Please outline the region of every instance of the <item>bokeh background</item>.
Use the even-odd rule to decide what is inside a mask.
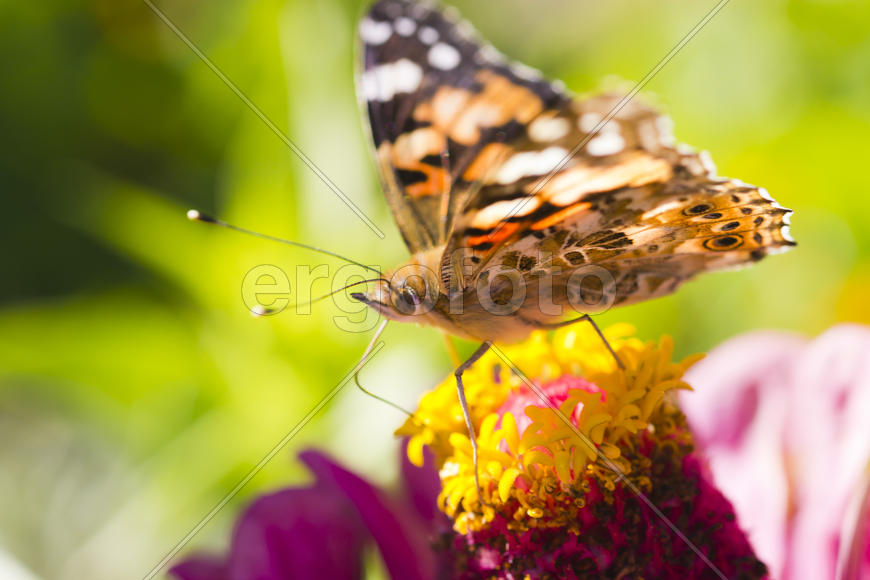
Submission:
[[[239,294],[246,271],[259,264],[275,264],[295,277],[296,267],[341,262],[185,220],[185,211],[192,206],[260,231],[330,248],[369,263],[391,267],[407,257],[378,187],[354,92],[355,24],[365,6],[356,0],[177,0],[158,4],[182,31],[388,234],[380,240],[140,1],[91,0],[0,2],[0,192],[0,577],[113,579],[142,577],[356,363],[371,333],[343,331],[333,318],[346,315],[330,300],[306,314],[252,318]],[[747,270],[707,275],[668,298],[604,314],[602,322],[630,321],[645,338],[671,333],[681,354],[709,349],[726,338],[751,329],[780,328],[813,335],[842,320],[870,323],[870,4],[857,0],[734,0],[650,83],[646,94],[671,113],[679,140],[710,150],[722,174],[765,186],[783,205],[796,209],[792,228],[800,247]],[[715,4],[711,1],[455,0],[455,4],[496,46],[584,93],[616,79],[639,80]],[[397,445],[391,433],[403,418],[348,386],[190,542],[190,549],[221,549],[235,514],[253,495],[305,479],[293,456],[301,449],[317,445],[384,486],[395,483]],[[363,373],[369,387],[406,406],[452,369],[440,337],[434,330],[393,325],[385,336],[386,348]],[[331,282],[321,279],[311,292],[328,292]]]

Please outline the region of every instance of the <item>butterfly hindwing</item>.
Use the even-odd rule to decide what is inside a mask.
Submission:
[[[618,97],[605,95],[575,102],[560,111],[548,111],[531,124],[502,165],[484,183],[458,220],[445,255],[450,256],[448,280],[460,280],[463,287],[473,286],[489,270],[515,264],[525,273],[527,288],[546,269],[555,286],[566,297],[565,279],[581,266],[594,265],[607,269],[612,282],[613,304],[625,304],[667,294],[699,272],[749,264],[771,252],[794,245],[788,234],[788,211],[780,206],[760,188],[717,177],[708,155],[674,143],[669,131],[669,120],[641,102],[623,103]],[[601,124],[614,111],[612,121]]]
[[[594,310],[633,303],[669,294],[699,273],[742,266],[759,260],[768,254],[782,251],[794,245],[788,231],[790,210],[782,208],[761,189],[738,181],[696,178],[603,193],[590,198],[594,210],[553,225],[541,231],[530,230],[496,252],[477,276],[493,275],[505,267],[514,268],[524,276],[528,287],[534,287],[542,278],[549,281],[553,303],[577,310]],[[526,308],[521,314],[527,320],[544,324],[553,322],[552,318],[538,308]]]
[[[500,248],[508,247],[527,234],[542,238],[545,231],[561,224],[572,223],[592,234],[599,226],[601,205],[592,201],[611,191],[663,184],[674,180],[709,176],[712,168],[703,155],[681,152],[675,148],[667,119],[652,108],[636,101],[624,102],[618,95],[606,94],[583,100],[573,100],[556,109],[547,110],[525,127],[520,137],[510,144],[489,144],[484,150],[500,147],[504,152],[498,164],[477,176],[482,182],[454,227],[448,247],[451,263],[445,266],[456,270],[458,261],[462,264],[462,274],[450,272],[457,286],[468,286]],[[627,214],[618,217],[627,221],[631,216]],[[617,205],[609,211],[619,213]]]

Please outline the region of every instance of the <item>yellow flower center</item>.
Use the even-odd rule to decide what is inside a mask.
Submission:
[[[442,485],[438,506],[455,521],[454,528],[461,533],[484,528],[499,514],[510,519],[508,527],[519,530],[541,527],[576,527],[578,510],[583,508],[593,486],[596,494],[610,494],[623,476],[642,490],[649,490],[649,478],[644,475],[650,460],[636,450],[646,435],[664,444],[678,436],[673,417],[662,403],[669,391],[690,387],[680,378],[700,356],[692,356],[678,364],[671,362],[673,344],[668,336],[647,345],[635,338],[629,325],[615,325],[604,333],[625,368],[620,367],[590,325],[577,325],[557,331],[553,337],[537,331],[525,342],[488,353],[464,375],[466,394],[477,434],[481,498],[475,483],[471,446],[452,376],[422,398],[417,411],[396,433],[410,438],[408,449],[410,461],[422,466],[424,446],[435,453]]]

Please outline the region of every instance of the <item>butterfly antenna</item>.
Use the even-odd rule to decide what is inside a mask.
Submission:
[[[294,306],[298,307],[304,306],[309,306],[324,300],[358,285],[381,281],[389,284],[389,281],[383,278],[373,278],[359,281],[349,284],[341,288],[332,291],[326,294],[302,303],[298,303]]]
[[[359,375],[361,368],[354,373],[354,380],[358,388],[365,394],[373,398],[394,408],[403,413],[413,420],[415,420],[414,414],[403,407],[364,388],[359,381]],[[383,332],[389,321],[385,319],[378,328],[360,360],[365,360],[374,348],[377,341]]]
[[[263,239],[278,242],[284,244],[309,250],[333,257],[374,272],[381,274],[380,270],[345,257],[334,252],[306,244],[265,234],[237,226],[224,221],[202,213],[194,209],[187,211],[187,217],[192,221],[197,221],[215,225]]]

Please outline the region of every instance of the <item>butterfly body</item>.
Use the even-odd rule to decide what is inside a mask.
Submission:
[[[470,340],[510,343],[525,339],[532,331],[546,324],[557,324],[564,316],[562,310],[544,319],[525,316],[539,311],[533,307],[538,297],[536,290],[539,285],[523,282],[524,289],[522,295],[517,294],[511,280],[489,285],[484,289],[473,286],[462,288],[443,286],[434,274],[439,266],[444,253],[444,247],[437,247],[428,251],[415,255],[405,264],[385,276],[385,280],[376,284],[365,293],[356,293],[353,297],[373,308],[389,319],[439,328],[452,335]]]
[[[352,295],[391,319],[437,326],[456,336],[484,341],[510,342],[523,339],[534,329],[550,327],[576,312],[588,313],[669,294],[698,273],[742,266],[793,246],[788,229],[789,210],[781,207],[761,188],[718,177],[707,155],[674,143],[667,118],[648,105],[607,93],[582,100],[523,64],[512,63],[449,12],[406,0],[379,0],[360,24],[363,60],[358,92],[368,115],[384,192],[413,258],[364,293]]]

